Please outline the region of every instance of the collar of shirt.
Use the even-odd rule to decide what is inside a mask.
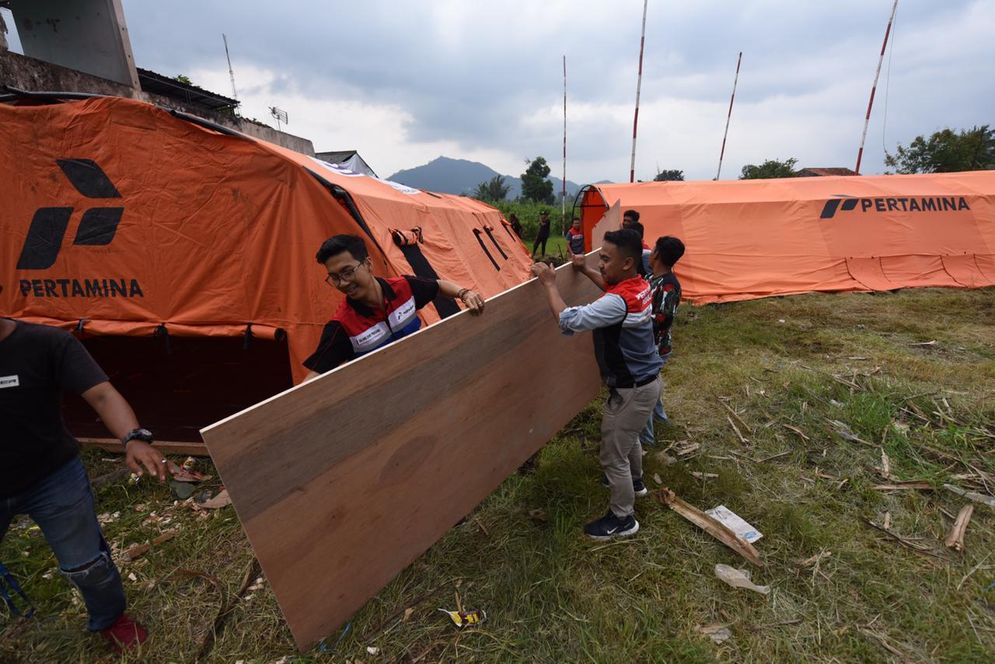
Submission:
[[[365,317],[370,318],[377,316],[382,316],[384,312],[377,311],[358,300],[347,297],[346,299],[350,307],[359,314]],[[380,284],[384,298],[385,307],[389,308],[390,303],[396,298],[396,293],[390,285],[385,279],[379,277],[375,277],[376,281]]]

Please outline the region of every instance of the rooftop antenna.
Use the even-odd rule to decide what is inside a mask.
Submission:
[[[565,231],[566,189],[566,170],[567,148],[567,83],[566,58],[563,54],[563,170],[561,200],[561,236]]]
[[[634,174],[637,128],[643,61],[645,35],[646,17],[648,0],[644,0],[644,6],[642,20],[642,28],[637,79],[636,101],[634,114],[633,133],[633,140],[630,167],[630,183],[635,181]]]
[[[282,131],[281,126],[281,120],[284,125],[289,123],[289,120],[287,112],[274,106],[269,108],[271,116],[275,118],[277,122],[278,126],[278,131]]]
[[[235,83],[235,79],[231,63],[228,45],[226,36],[223,32],[223,40],[225,48],[226,56],[228,64],[233,96],[234,99],[238,100],[238,97]]]
[[[865,121],[858,151],[855,169],[856,174],[860,175],[860,169],[865,140],[870,118],[872,106],[884,56],[893,22],[897,9],[898,0],[894,0],[890,17],[887,26],[872,87],[865,117]]]
[[[715,178],[716,182],[720,177],[722,164],[724,156],[724,152],[726,145],[726,141],[731,118],[731,114],[733,106],[740,68],[742,52],[739,52],[733,88],[727,115],[727,120],[723,137],[718,166],[717,174]]]

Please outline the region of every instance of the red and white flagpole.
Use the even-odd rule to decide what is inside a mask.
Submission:
[[[633,138],[630,167],[630,182],[634,182],[635,159],[637,130],[639,106],[644,51],[646,19],[648,0],[644,0],[644,7],[642,21],[642,26],[637,81],[636,102],[635,107],[633,129]]]
[[[865,117],[865,122],[862,134],[855,167],[855,171],[859,176],[866,135],[870,119],[872,106],[874,99],[877,85],[889,37],[893,22],[897,9],[898,0],[894,0],[893,6],[886,30],[868,104]]]
[[[566,58],[563,54],[563,171],[561,201],[561,236],[565,231],[566,190],[566,170],[567,148],[567,85]]]
[[[739,52],[732,93],[727,115],[727,122],[725,127],[718,166],[717,174],[715,180],[718,180],[720,176],[727,136],[731,118],[731,114],[733,106],[740,68],[742,55],[742,52]]]

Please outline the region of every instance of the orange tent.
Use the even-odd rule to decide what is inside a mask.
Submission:
[[[757,180],[588,185],[580,194],[582,221],[586,236],[610,206],[618,201],[622,210],[637,209],[649,244],[660,235],[676,235],[688,248],[677,269],[686,296],[697,303],[738,300],[815,291],[869,291],[922,286],[978,287],[995,285],[995,170],[944,174],[858,177],[828,177]]]
[[[147,409],[170,410],[169,418],[190,420],[174,437],[198,440],[197,428],[281,390],[304,377],[301,361],[311,353],[342,296],[323,282],[324,273],[313,257],[322,240],[337,233],[353,233],[366,238],[377,273],[435,275],[492,296],[528,279],[529,254],[495,208],[469,199],[420,191],[336,168],[312,158],[131,99],[97,97],[72,101],[27,99],[13,105],[0,104],[0,181],[4,190],[0,223],[0,313],[17,318],[80,330],[114,381],[133,384],[129,399],[156,389],[155,382],[170,383],[168,406],[146,404]],[[421,310],[428,324],[458,310],[450,300]],[[266,347],[265,357],[238,355],[242,345]],[[227,339],[227,346],[192,343],[191,339]],[[201,409],[189,418],[183,408]]]

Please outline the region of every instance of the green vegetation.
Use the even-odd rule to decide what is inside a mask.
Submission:
[[[903,174],[965,171],[995,169],[995,128],[986,125],[967,130],[955,131],[948,128],[933,133],[928,139],[921,135],[916,137],[906,148],[899,144],[895,155],[888,154],[885,159],[885,164]]]
[[[759,166],[751,164],[743,166],[739,179],[762,179],[796,177],[795,166],[797,162],[797,158],[790,158],[785,160],[766,160]]]
[[[550,168],[544,157],[539,156],[532,160],[525,160],[528,165],[526,171],[521,175],[522,199],[539,203],[551,204],[555,201],[552,182],[548,179]]]
[[[205,514],[174,503],[166,488],[109,483],[98,490],[99,511],[109,515],[105,533],[117,551],[176,527],[178,535],[122,569],[133,612],[152,628],[153,639],[137,661],[173,661],[244,662],[445,661],[480,662],[991,662],[995,653],[995,511],[978,504],[961,553],[946,550],[942,542],[965,500],[940,488],[944,481],[991,494],[995,472],[995,291],[927,289],[877,294],[808,295],[680,310],[675,333],[675,356],[665,369],[665,402],[673,423],[657,431],[658,446],[647,454],[646,483],[656,489],[655,477],[702,510],[723,503],[765,533],[757,545],[766,567],[752,570],[754,582],[772,587],[769,597],[725,586],[712,573],[716,562],[748,569],[748,563],[651,498],[639,499],[639,535],[607,545],[583,539],[580,526],[606,507],[597,460],[599,403],[590,404],[542,451],[535,474],[511,476],[464,521],[403,572],[353,617],[348,629],[329,636],[321,647],[298,656],[268,585],[238,595],[253,557],[231,508]],[[0,547],[0,558],[22,580],[39,609],[38,618],[21,624],[0,613],[0,661],[113,662],[97,639],[84,633],[84,610],[55,570],[55,562],[36,528],[17,522]],[[485,624],[460,633],[437,608],[455,608],[457,595],[465,608],[486,610]],[[889,457],[892,480],[926,480],[935,490],[880,491],[882,451]],[[108,473],[120,463],[92,450],[85,456],[92,478]],[[717,646],[697,628],[715,623],[728,625],[732,638]],[[886,523],[911,546],[867,525]]]
[[[683,170],[673,169],[665,169],[665,170],[657,172],[652,181],[685,181]]]
[[[506,219],[514,212],[524,228],[523,241],[531,251],[533,238],[537,235],[539,214],[543,210],[550,211],[551,227],[551,234],[547,247],[547,253],[552,256],[558,256],[561,252],[566,256],[566,243],[560,231],[560,225],[561,211],[559,205],[548,205],[525,200],[516,201],[499,201],[491,204],[501,211]],[[570,221],[564,220],[563,228],[564,232],[570,225]],[[566,213],[568,218],[571,213],[572,206],[568,204]]]
[[[471,196],[479,200],[493,204],[500,201],[504,201],[510,189],[504,182],[505,176],[497,175],[490,179],[477,185]]]

